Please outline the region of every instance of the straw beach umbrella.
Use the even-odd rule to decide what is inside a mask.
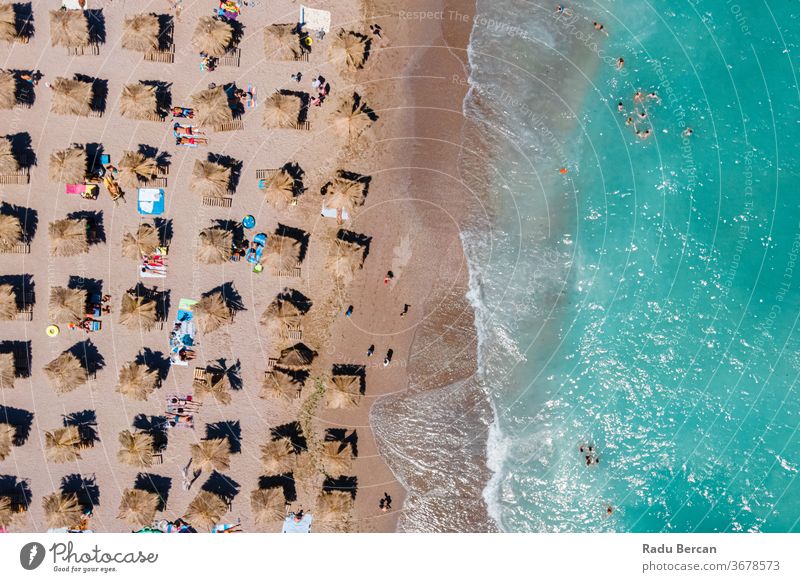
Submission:
[[[272,234],[267,237],[264,252],[264,264],[276,271],[286,271],[295,267],[299,264],[301,248],[300,244],[296,239],[278,234]]]
[[[16,295],[13,285],[8,284],[0,284],[0,320],[5,321],[15,320],[18,310]]]
[[[154,448],[153,437],[149,434],[142,432],[132,432],[128,430],[122,430],[118,436],[118,441],[121,447],[117,454],[117,459],[124,464],[135,467],[148,467],[152,465]]]
[[[160,246],[160,237],[157,229],[152,224],[146,223],[142,223],[137,229],[135,233],[128,232],[123,235],[122,244],[122,255],[127,258],[141,261],[144,255],[150,255]]]
[[[77,447],[81,442],[80,434],[77,427],[72,425],[45,432],[45,450],[48,461],[56,463],[62,463],[69,462],[82,458]]]
[[[223,438],[218,438],[214,439],[205,439],[197,443],[191,445],[192,464],[200,470],[209,472],[213,470],[222,471],[229,469],[230,465],[230,446],[227,439]]]
[[[158,371],[150,369],[145,365],[134,362],[128,362],[120,369],[116,391],[133,400],[146,401],[150,394],[156,389],[159,379]]]
[[[0,496],[0,528],[8,528],[11,524],[13,520],[14,515],[10,498],[6,496]],[[2,460],[1,456],[0,460]]]
[[[229,122],[233,120],[233,114],[228,102],[228,98],[222,86],[217,87],[200,91],[194,94],[190,98],[195,110],[193,119],[199,126],[214,126]]]
[[[230,403],[232,398],[230,392],[230,382],[225,371],[213,370],[206,369],[206,373],[205,380],[201,383],[195,385],[195,395],[197,400],[201,402],[208,396],[212,397],[219,403],[224,405]]]
[[[122,156],[119,163],[119,179],[123,186],[134,188],[141,187],[141,183],[154,179],[158,173],[158,164],[155,158],[146,156],[140,152],[130,151],[125,151]]]
[[[53,10],[49,12],[50,20],[51,45],[69,48],[85,47],[89,45],[90,39],[88,21],[85,13],[81,10]]]
[[[266,475],[280,475],[292,472],[295,466],[296,456],[291,441],[287,438],[278,438],[280,439],[270,441],[260,447],[261,451],[261,463]]]
[[[354,408],[359,405],[361,398],[361,378],[353,375],[334,375],[331,380],[331,384],[326,391],[325,395],[326,407],[333,409],[345,409]]]
[[[93,86],[91,82],[83,81],[61,77],[57,77],[51,85],[53,96],[51,111],[59,115],[89,116],[93,97]]]
[[[45,521],[49,528],[71,528],[76,526],[80,523],[83,511],[76,494],[72,493],[68,494],[54,493],[43,498],[42,503],[45,519]]]
[[[302,106],[302,102],[298,96],[279,92],[274,92],[262,105],[264,111],[263,118],[263,125],[268,128],[278,129],[279,128],[295,128],[298,122]]]
[[[189,505],[185,514],[182,519],[188,523],[194,528],[199,531],[210,531],[228,510],[227,503],[219,496],[213,493],[206,491],[201,491],[192,501]]]
[[[11,452],[16,433],[16,428],[10,424],[4,423],[0,423],[0,461],[4,460]]]
[[[273,24],[264,28],[264,45],[265,57],[269,60],[294,60],[300,57],[302,53],[297,24],[285,23],[287,24]]]
[[[355,275],[356,271],[361,268],[363,261],[364,249],[360,246],[337,238],[332,252],[327,259],[327,268],[331,271],[335,278],[342,280],[346,284],[350,283]]]
[[[65,351],[43,368],[57,394],[71,392],[79,386],[85,384],[88,380],[88,375],[86,370],[76,356],[70,352]]]
[[[352,468],[352,463],[353,459],[352,450],[349,445],[335,441],[325,441],[323,447],[322,460],[324,471],[329,476],[336,477],[347,474]]]
[[[233,319],[233,314],[231,309],[226,303],[224,298],[221,292],[216,292],[205,296],[193,307],[198,320],[198,327],[205,333],[210,333],[217,330],[224,325],[230,324]]]
[[[152,523],[161,501],[159,495],[153,492],[136,489],[125,489],[122,496],[117,517],[132,525],[142,527]]]
[[[286,169],[280,169],[276,174],[267,181],[263,189],[263,193],[268,203],[277,208],[285,207],[293,201],[295,197],[295,180]]]
[[[303,312],[291,302],[277,298],[265,309],[260,319],[261,324],[267,326],[272,331],[279,334],[284,335],[287,330],[299,328],[302,322]]]
[[[334,115],[334,125],[341,133],[350,139],[355,139],[360,135],[378,119],[377,115],[368,107],[359,94],[354,93],[353,96],[342,100]]]
[[[148,14],[142,13],[127,16],[124,18],[123,27],[123,33],[121,43],[123,48],[134,51],[145,53],[159,49],[160,26],[158,16],[154,14]]]
[[[12,109],[16,104],[16,80],[14,74],[8,71],[0,70],[0,109]]]
[[[282,521],[286,513],[286,500],[282,488],[278,487],[273,487],[265,489],[259,489],[252,491],[250,496],[251,508],[254,518],[256,524],[262,527],[271,522]]]
[[[16,366],[13,353],[0,353],[0,389],[13,389],[16,377]]]
[[[231,42],[233,38],[233,29],[231,25],[224,20],[211,16],[204,16],[199,19],[192,38],[192,44],[198,51],[212,57],[218,58],[224,56],[231,46]]]
[[[280,357],[277,363],[281,366],[293,370],[301,370],[309,367],[315,358],[317,353],[301,342],[294,345],[281,351]]]
[[[9,42],[13,42],[18,36],[16,25],[16,16],[13,5],[9,3],[10,4],[0,4],[0,41]]]
[[[14,155],[11,141],[6,137],[2,137],[0,140],[0,175],[7,174],[13,174],[19,170],[19,163]]]
[[[313,512],[315,519],[322,522],[344,522],[348,517],[353,505],[353,501],[352,496],[348,492],[336,490],[321,493],[317,499],[316,506]]]
[[[216,227],[211,227],[203,230],[199,233],[199,244],[197,254],[197,258],[202,262],[208,264],[222,264],[228,262],[232,256],[233,236],[231,231]]]
[[[20,220],[15,216],[0,214],[0,250],[9,250],[22,241],[22,237],[23,233]]]
[[[53,152],[50,157],[49,170],[49,178],[51,182],[72,184],[75,183],[81,183],[86,179],[88,158],[86,151],[82,148],[73,147],[65,150],[58,150]]]
[[[347,211],[351,216],[356,207],[364,205],[367,188],[367,180],[359,180],[349,179],[339,175],[324,186],[322,192],[326,197],[326,201],[325,205],[329,208]]]
[[[149,331],[154,325],[157,319],[156,301],[127,292],[122,298],[119,323],[129,328],[133,329],[140,328],[144,331]]]
[[[196,160],[193,167],[191,187],[193,191],[203,197],[222,198],[228,195],[231,175],[231,169],[220,164],[206,160]]]
[[[87,291],[80,289],[72,289],[59,286],[51,288],[48,309],[48,318],[51,323],[76,323],[82,320],[86,310],[87,300]]]
[[[274,369],[265,374],[260,393],[261,399],[277,399],[287,401],[293,400],[297,395],[302,386],[298,379],[284,370]]]
[[[333,59],[344,63],[348,69],[355,70],[363,68],[368,58],[371,42],[367,36],[361,33],[349,30],[340,29],[337,33],[331,48]]]
[[[87,223],[85,219],[74,219],[66,218],[49,223],[50,251],[53,256],[71,256],[88,252],[89,246],[87,232]]]
[[[126,118],[136,120],[151,120],[158,115],[158,100],[155,86],[141,83],[125,84],[121,93],[119,106],[120,114]]]

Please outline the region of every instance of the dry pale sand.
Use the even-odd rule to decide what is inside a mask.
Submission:
[[[358,456],[349,475],[358,479],[353,515],[334,529],[357,531],[394,531],[404,492],[379,454],[369,426],[369,408],[376,397],[406,388],[408,359],[417,325],[439,305],[436,290],[464,287],[466,270],[457,233],[460,224],[459,185],[454,173],[460,138],[462,86],[452,83],[453,72],[464,76],[464,52],[448,46],[466,46],[470,23],[446,21],[408,22],[387,6],[366,6],[354,0],[319,1],[313,5],[333,12],[333,26],[365,31],[369,22],[381,22],[387,40],[377,42],[365,70],[350,74],[328,59],[329,39],[316,44],[309,63],[264,61],[261,33],[265,23],[297,21],[298,3],[278,0],[243,8],[242,66],[203,73],[189,39],[197,19],[211,11],[211,2],[185,1],[175,27],[176,63],[154,64],[119,46],[123,15],[139,12],[169,13],[169,3],[161,0],[147,3],[101,2],[108,37],[98,56],[67,57],[64,48],[50,46],[47,4],[34,1],[35,34],[29,43],[3,48],[2,69],[39,69],[44,73],[33,108],[1,112],[0,135],[28,133],[37,158],[28,186],[0,186],[3,203],[30,209],[27,220],[37,223],[29,255],[0,254],[0,274],[32,276],[36,298],[32,321],[0,322],[0,341],[30,342],[31,376],[17,378],[14,388],[0,391],[1,406],[33,413],[29,438],[0,463],[0,480],[12,476],[26,481],[32,494],[30,509],[11,531],[44,531],[41,498],[60,489],[64,478],[77,474],[100,491],[89,527],[97,531],[130,531],[132,527],[116,517],[122,490],[132,487],[140,471],[117,462],[117,434],[132,427],[137,415],[163,416],[165,392],[191,392],[193,368],[223,360],[227,366],[240,365],[242,386],[226,406],[207,399],[196,419],[195,429],[171,429],[163,462],[144,471],[172,480],[165,509],[156,518],[177,519],[211,475],[203,473],[189,492],[182,491],[180,470],[190,458],[189,445],[206,436],[209,425],[226,422],[235,427],[240,446],[222,480],[234,496],[223,522],[241,521],[244,531],[279,531],[279,521],[259,529],[252,520],[249,496],[263,474],[258,454],[272,427],[301,419],[313,444],[319,441],[328,427],[358,431]],[[140,223],[134,191],[127,192],[127,201],[115,205],[104,191],[96,202],[65,195],[64,186],[47,181],[49,153],[73,143],[101,143],[113,160],[145,143],[171,155],[165,218],[173,222],[167,279],[143,279],[144,284],[169,291],[170,305],[167,327],[142,333],[129,331],[117,324],[121,295],[138,282],[136,262],[121,257],[121,237]],[[143,80],[169,81],[174,105],[188,105],[188,96],[211,82],[256,86],[260,102],[278,88],[311,90],[310,80],[320,72],[332,84],[332,98],[320,108],[310,108],[311,131],[262,129],[260,108],[246,110],[243,130],[209,134],[209,145],[192,149],[176,148],[168,123],[133,122],[118,115],[118,99],[123,84]],[[223,284],[232,284],[245,305],[232,325],[199,337],[198,358],[188,367],[172,366],[162,386],[145,402],[131,401],[114,392],[119,369],[145,349],[166,353],[169,327],[181,298],[195,298]],[[103,360],[95,378],[68,394],[56,395],[42,368],[60,352],[88,339],[83,332],[65,330],[56,338],[45,337],[50,287],[67,285],[72,276],[98,280],[112,299],[113,314],[104,316],[101,331],[87,336]],[[272,232],[279,223],[306,230],[309,242],[300,278],[279,278],[267,272],[255,275],[242,263],[203,265],[194,260],[198,231],[219,219],[240,220],[246,213],[256,216],[256,232]],[[268,357],[277,356],[281,346],[259,324],[260,314],[285,286],[299,290],[315,302],[304,323],[304,341],[319,352],[300,400],[287,406],[258,397]],[[339,226],[319,216],[321,186],[340,168],[373,176],[367,202],[343,228],[371,237],[370,253],[354,281],[346,288],[334,283],[324,265]],[[102,118],[61,117],[50,113],[51,94],[43,82],[79,73],[108,81],[108,104]],[[211,153],[227,155],[243,163],[231,209],[205,207],[189,188],[193,163]],[[48,253],[48,222],[75,212],[101,213],[105,240],[74,258],[53,258]],[[43,453],[44,431],[63,426],[64,416],[83,411],[95,413],[98,441],[76,461],[62,464],[48,463]],[[331,411],[317,403],[314,378],[328,377],[334,364],[366,365],[366,396],[357,410]],[[297,207],[276,211],[264,201],[256,186],[255,169],[277,167],[295,161],[305,170],[306,191]],[[350,144],[329,125],[337,98],[357,89],[381,118],[356,144]],[[325,477],[313,464],[304,463],[293,508],[312,510]],[[381,514],[377,503],[385,490],[393,496],[393,512]],[[394,349],[393,363],[386,369],[380,363],[387,349]],[[289,78],[298,69],[306,77],[299,85]],[[389,268],[397,275],[389,286],[382,279]],[[365,349],[374,342],[377,353],[368,360]],[[412,77],[427,71],[431,78],[417,83]],[[399,317],[404,303],[412,305],[407,317]],[[344,318],[344,308],[353,304],[353,317]],[[414,169],[422,158],[427,169]]]

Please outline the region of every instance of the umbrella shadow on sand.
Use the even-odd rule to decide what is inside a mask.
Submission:
[[[13,442],[14,446],[21,446],[25,444],[31,432],[34,414],[26,410],[0,405],[0,423],[8,424],[14,427],[15,431]],[[1,496],[3,491],[0,491]]]
[[[298,260],[301,264],[302,263],[307,252],[310,238],[310,233],[299,228],[293,227],[279,223],[275,231],[275,234],[296,240],[300,245],[300,250]]]
[[[210,162],[218,164],[230,170],[229,189],[231,192],[235,192],[240,182],[243,165],[242,161],[226,155],[209,153],[206,159]]]
[[[28,340],[4,340],[0,342],[0,353],[10,353],[14,356],[15,377],[20,378],[28,378],[31,374],[32,348],[32,342]]]
[[[87,239],[90,246],[107,242],[104,227],[103,211],[80,211],[73,212],[67,215],[67,219],[80,220],[85,220],[87,227]]]
[[[93,112],[104,113],[106,109],[108,97],[108,81],[103,79],[81,74],[76,74],[74,77],[76,80],[92,84],[92,99],[90,107]]]
[[[77,358],[82,364],[85,369],[90,376],[94,376],[97,372],[105,367],[105,360],[95,345],[88,339],[72,346],[67,351]]]
[[[156,287],[148,288],[140,282],[127,292],[131,294],[156,303],[156,321],[166,321],[170,307],[170,289],[160,290]]]
[[[79,474],[72,474],[62,477],[60,490],[64,495],[75,494],[81,507],[86,509],[93,508],[100,505],[100,492],[99,487],[96,483],[96,479],[94,475],[85,477]]]
[[[206,425],[206,439],[217,439],[221,438],[227,440],[232,454],[236,454],[241,453],[241,428],[240,423],[237,419],[236,421],[222,421]]]
[[[34,14],[31,2],[20,2],[12,4],[15,18],[15,25],[18,37],[29,39],[33,37],[35,32]]]
[[[30,134],[26,132],[21,132],[9,135],[5,135],[6,139],[10,141],[13,155],[22,169],[29,168],[37,165],[37,159],[35,151],[32,146],[32,140]],[[33,101],[29,102],[32,106]]]
[[[167,503],[172,482],[171,478],[159,475],[148,473],[139,473],[136,477],[133,488],[154,493],[159,496],[159,502],[158,511],[164,511],[167,507]]]
[[[135,364],[145,365],[148,369],[155,370],[158,374],[159,383],[163,383],[167,378],[171,365],[169,357],[162,352],[158,351],[154,351],[150,348],[144,347],[137,355],[134,360]]]
[[[0,205],[0,214],[16,217],[19,221],[23,232],[23,241],[28,242],[32,242],[38,227],[38,211],[30,208],[10,204],[3,201]]]
[[[342,491],[350,494],[354,500],[356,496],[358,482],[356,476],[340,476],[335,478],[331,477],[326,478],[322,488],[323,492]]]
[[[239,492],[241,488],[239,484],[231,478],[214,470],[209,477],[201,487],[201,490],[209,492],[217,495],[224,499],[229,505]]]
[[[16,476],[10,475],[0,475],[0,496],[11,498],[12,506],[26,509],[29,507],[32,497],[29,482],[25,480],[19,480]]]
[[[336,442],[340,443],[340,451],[343,450],[349,446],[351,449],[354,457],[358,457],[358,437],[357,432],[354,428],[348,435],[346,428],[330,428],[326,430],[324,440],[326,442]]]
[[[285,499],[289,504],[297,500],[296,484],[292,472],[280,475],[264,476],[259,477],[258,485],[259,489],[270,489],[276,487],[280,487],[283,491]]]
[[[63,420],[64,427],[74,426],[78,429],[78,433],[80,437],[81,444],[92,445],[100,440],[97,431],[97,420],[95,410],[85,410],[64,415]]]
[[[132,426],[136,429],[145,433],[152,437],[153,441],[153,447],[156,452],[161,452],[167,448],[168,440],[167,419],[163,416],[151,416],[141,413],[136,416],[133,421]]]
[[[307,450],[307,443],[306,438],[303,434],[299,422],[293,422],[274,427],[269,431],[273,440],[284,438],[288,439],[291,443],[295,453],[299,454]]]

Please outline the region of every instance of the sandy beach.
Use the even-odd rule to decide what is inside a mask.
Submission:
[[[27,43],[12,43],[1,64],[8,71],[42,71],[32,106],[3,111],[0,133],[35,154],[28,184],[1,185],[3,213],[21,216],[30,244],[30,254],[0,254],[0,270],[35,295],[31,320],[2,321],[3,351],[17,353],[17,378],[0,392],[0,420],[16,427],[14,447],[0,463],[0,496],[30,492],[26,511],[15,516],[9,531],[46,531],[42,500],[51,493],[74,493],[93,511],[87,526],[95,531],[120,532],[137,529],[118,517],[121,496],[130,487],[156,491],[162,500],[155,520],[180,518],[200,490],[224,497],[228,509],[218,522],[241,525],[243,531],[280,531],[281,521],[255,524],[249,494],[260,487],[281,487],[292,511],[314,512],[321,492],[342,489],[354,498],[352,509],[339,519],[315,523],[314,531],[394,531],[403,509],[404,491],[380,455],[368,419],[375,399],[407,389],[413,353],[423,351],[445,363],[431,382],[445,381],[449,363],[462,374],[475,350],[446,336],[421,344],[416,331],[443,310],[470,319],[463,297],[467,274],[458,234],[463,214],[461,184],[454,171],[460,147],[462,84],[453,84],[454,75],[466,78],[464,50],[471,25],[470,20],[402,19],[387,5],[336,0],[314,6],[332,12],[331,33],[313,45],[308,63],[265,59],[261,31],[267,23],[297,23],[299,6],[289,0],[241,7],[240,64],[200,72],[200,58],[190,42],[197,21],[217,7],[205,2],[184,2],[174,24],[175,63],[149,62],[120,44],[124,16],[142,12],[176,16],[167,1],[142,4],[100,3],[106,36],[98,55],[68,56],[64,47],[50,45],[47,7],[33,4],[35,32]],[[74,144],[100,144],[113,163],[145,144],[168,160],[163,219],[170,231],[166,278],[137,278],[138,262],[122,257],[121,240],[148,219],[137,212],[136,189],[126,189],[124,201],[114,203],[103,188],[97,201],[65,193],[65,186],[47,179],[50,154]],[[209,144],[177,148],[169,117],[165,122],[128,120],[119,114],[122,86],[139,81],[164,81],[174,106],[190,106],[190,96],[213,83],[255,90],[255,107],[244,107],[241,130],[206,133]],[[299,278],[254,271],[243,261],[210,266],[197,261],[198,232],[225,220],[238,224],[244,215],[253,215],[257,225],[244,236],[273,233],[282,225],[302,231],[304,255]],[[286,402],[258,397],[266,369],[293,342],[272,337],[260,322],[263,311],[286,288],[303,293],[313,304],[303,319],[302,342],[316,352],[299,398]],[[173,427],[166,431],[167,441],[154,465],[140,469],[118,462],[120,431],[145,432],[165,416],[166,394],[192,395],[194,368],[222,369],[231,387],[229,404],[206,396],[191,428]],[[233,323],[197,336],[196,358],[186,366],[166,365],[171,327],[182,298],[197,300],[220,288],[237,306]],[[110,297],[111,314],[101,313],[101,329],[88,334],[62,326],[58,337],[47,337],[49,295],[55,287],[84,288]],[[311,82],[320,73],[331,86],[329,100],[308,110],[309,131],[262,128],[262,105],[275,90],[314,92]],[[44,84],[76,74],[95,78],[107,92],[103,116],[62,116],[51,112],[52,90]],[[365,202],[344,225],[320,216],[321,189],[339,169],[372,177]],[[231,207],[205,206],[191,186],[194,163],[211,155],[229,157],[234,170]],[[298,452],[293,477],[266,480],[259,447],[270,440],[271,428],[300,423],[306,443]],[[120,323],[122,296],[139,283],[167,294],[165,321],[149,330],[127,328]],[[303,168],[303,191],[296,206],[275,210],[259,189],[255,170],[277,168],[291,162]],[[51,256],[47,225],[67,216],[91,219],[98,234],[86,253],[66,257]],[[340,228],[355,233],[370,244],[362,267],[348,285],[336,280],[326,266]],[[357,408],[341,410],[326,408],[324,393],[336,366],[363,366],[365,391]],[[222,437],[230,444],[229,468],[202,472],[186,492],[180,475],[200,439]],[[379,117],[357,140],[344,136],[332,126],[337,101],[357,91]],[[330,58],[328,49],[338,28],[367,33],[373,44],[364,69],[352,72]],[[160,386],[144,401],[135,401],[115,391],[120,370],[135,359],[163,374]],[[42,368],[67,349],[91,369],[88,383],[58,395]],[[76,460],[56,464],[45,457],[45,431],[75,424],[85,437]],[[357,454],[345,475],[331,475],[319,457],[327,434]],[[393,498],[391,512],[378,509],[385,492]],[[379,22],[384,39],[372,37],[368,25]],[[384,368],[383,358],[392,349],[391,363]]]

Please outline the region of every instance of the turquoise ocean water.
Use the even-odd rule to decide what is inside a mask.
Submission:
[[[555,17],[550,3],[480,0],[471,46],[474,85],[464,111],[480,125],[490,155],[488,172],[474,160],[465,162],[474,185],[491,202],[475,209],[476,227],[463,235],[471,266],[472,292],[480,338],[480,382],[493,404],[496,419],[489,435],[488,462],[495,474],[483,493],[493,518],[506,531],[800,531],[800,197],[800,70],[800,5],[789,0],[604,0],[571,2],[572,17]],[[661,100],[646,100],[647,119],[636,121],[639,131],[652,130],[651,138],[641,142],[625,119],[634,112],[635,90],[655,91]],[[578,448],[584,442],[595,446],[600,463],[588,467]],[[595,32],[591,22],[602,21],[608,36]],[[626,59],[623,71],[615,69],[618,56]],[[687,125],[695,132],[687,139],[681,135]]]

